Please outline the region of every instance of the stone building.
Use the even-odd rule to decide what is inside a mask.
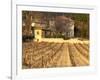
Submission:
[[[27,16],[25,14],[26,18],[22,20],[23,24],[23,28],[22,26],[23,36],[24,34],[25,38],[29,38],[32,36],[33,36],[32,38],[34,38],[34,40],[39,41],[41,41],[42,38],[59,38],[60,36],[60,39],[62,35],[63,37],[61,38],[70,38],[74,37],[74,21],[70,18],[67,17],[63,15],[60,16],[54,15],[48,18],[48,16],[46,15],[42,15],[45,13],[39,13],[39,15],[37,11],[37,13],[32,13],[32,11],[29,15],[28,13]]]

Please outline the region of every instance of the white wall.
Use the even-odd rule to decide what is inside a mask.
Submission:
[[[10,75],[10,68],[11,66],[10,67],[11,62],[10,64],[11,54],[10,56],[11,52],[11,10],[10,12],[11,8],[11,1],[9,0],[1,0],[0,5],[0,80],[8,80],[8,78]],[[97,26],[93,26],[97,29],[97,33],[100,34],[100,21],[99,23],[100,19],[100,4],[99,0],[24,0],[27,1],[32,1],[41,2],[50,3],[54,3],[59,4],[57,3],[66,4],[64,3],[68,4],[72,4],[85,5],[92,5],[97,6],[98,9],[97,14],[97,20],[98,24],[97,22],[98,28]],[[65,80],[65,78],[64,77],[58,78],[56,76],[55,80]],[[98,48],[100,48],[100,37],[98,34]],[[81,76],[76,76],[74,77],[78,80],[81,80],[82,79]],[[92,78],[95,80],[100,80],[96,78],[99,77],[97,76],[98,74]],[[99,64],[98,62],[98,66],[99,68],[100,66],[100,62]],[[84,78],[83,76],[83,80],[86,80],[85,76]],[[99,75],[100,75],[100,68],[98,70],[99,71]],[[99,63],[100,59],[100,58],[98,58],[98,61]],[[90,76],[89,75],[88,80],[90,80]],[[98,54],[98,57],[100,57],[100,54]],[[22,0],[17,0],[20,1]],[[52,79],[47,79],[50,80]]]

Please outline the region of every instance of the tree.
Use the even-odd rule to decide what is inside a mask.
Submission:
[[[71,30],[72,25],[74,25],[74,21],[70,18],[65,17],[67,16],[57,16],[56,19],[56,30],[59,34],[60,32],[62,36],[63,35],[65,38],[68,38],[68,34]]]
[[[24,35],[29,35],[27,36],[31,35],[31,29],[32,17],[31,19],[32,15],[31,17],[32,13],[31,11],[23,11],[22,14],[22,16],[23,14],[22,19],[25,23],[23,34]]]

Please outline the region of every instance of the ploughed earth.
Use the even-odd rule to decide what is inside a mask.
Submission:
[[[37,42],[33,41],[27,42],[23,42],[22,47],[22,67],[23,69],[38,68],[45,68],[60,67],[70,67],[85,66],[89,66],[89,41],[87,40],[72,39],[68,39],[70,40],[65,40],[67,41],[59,43],[57,42]]]

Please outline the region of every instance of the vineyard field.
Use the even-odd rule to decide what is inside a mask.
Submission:
[[[70,67],[85,66],[89,66],[89,57],[90,59],[89,50],[89,42],[85,42],[80,40],[69,40],[71,41],[61,42],[63,43],[53,42],[33,42],[35,41],[27,42],[23,42],[22,47],[22,69],[37,68],[45,68],[60,67]]]

